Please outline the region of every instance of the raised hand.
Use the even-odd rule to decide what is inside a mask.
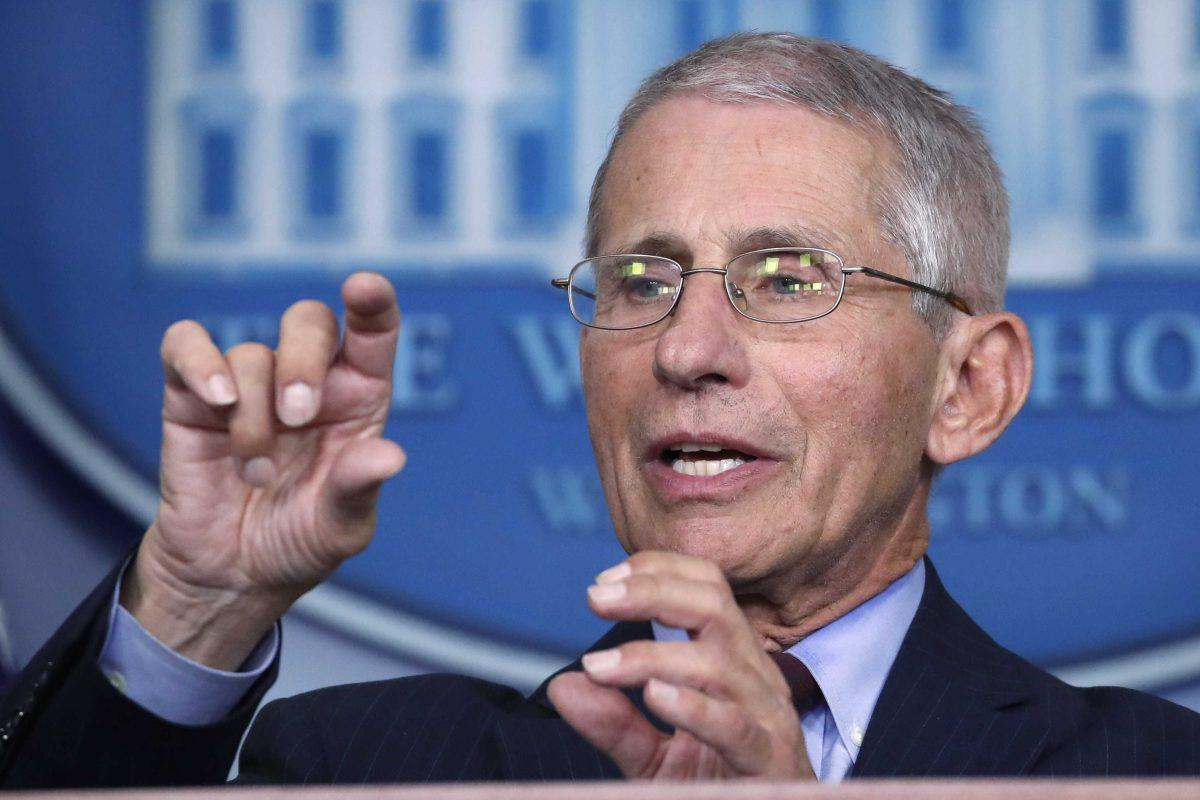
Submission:
[[[278,350],[258,344],[240,344],[221,354],[203,327],[192,321],[177,322],[165,332],[161,350],[165,376],[159,510],[139,549],[134,568],[123,583],[121,601],[153,635],[182,654],[213,667],[232,669],[240,664],[274,622],[299,597],[368,545],[374,531],[379,486],[403,467],[405,455],[398,445],[381,438],[391,397],[391,374],[399,327],[399,313],[392,285],[377,273],[355,273],[342,286],[346,327],[341,338],[334,312],[321,302],[303,300],[288,308],[281,320]]]
[[[653,620],[690,631],[690,642],[633,641],[611,650],[591,652],[583,658],[584,672],[565,672],[552,680],[548,695],[563,718],[592,744],[610,756],[628,779],[713,779],[739,777],[814,779],[798,718],[786,681],[738,606],[721,571],[710,562],[681,554],[646,551],[601,574],[589,591],[589,604],[598,615],[613,620]],[[618,687],[643,686],[646,707],[676,728],[671,736],[654,727]]]

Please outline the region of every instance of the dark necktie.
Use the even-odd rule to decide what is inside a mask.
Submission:
[[[782,673],[791,692],[794,706],[799,714],[803,714],[815,704],[820,695],[820,689],[808,668],[797,658],[789,653],[783,652],[768,653]]]

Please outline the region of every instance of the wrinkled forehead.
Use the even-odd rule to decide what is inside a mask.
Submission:
[[[839,253],[844,252],[849,244],[838,232],[799,223],[788,223],[777,225],[760,225],[752,227],[729,225],[720,227],[715,237],[725,253],[736,255],[773,248],[816,248]],[[654,230],[642,236],[628,239],[610,239],[612,253],[625,253],[664,256],[687,266],[693,262],[695,256],[693,243],[677,233],[664,230]]]
[[[871,241],[881,235],[878,207],[883,188],[894,176],[895,149],[887,135],[799,106],[774,102],[748,103],[716,102],[694,94],[671,97],[648,109],[617,143],[609,162],[595,215],[596,252],[647,252],[628,248],[641,241],[674,239],[673,248],[701,237],[732,255],[759,247],[810,245],[838,251],[869,249]]]

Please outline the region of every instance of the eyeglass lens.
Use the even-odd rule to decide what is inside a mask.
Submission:
[[[828,313],[836,305],[842,290],[842,262],[835,254],[816,249],[774,249],[743,254],[728,264],[725,280],[728,294],[735,307],[746,316],[770,322],[804,321]],[[650,256],[613,255],[593,258],[578,264],[571,274],[569,297],[573,313],[579,321],[602,328],[625,329],[652,324],[664,318],[671,310],[682,288],[683,273],[679,265],[667,259]]]

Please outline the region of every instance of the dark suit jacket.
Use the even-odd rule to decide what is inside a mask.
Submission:
[[[1076,689],[998,646],[954,603],[928,561],[924,594],[875,709],[852,777],[1025,775],[1052,776],[1200,774],[1200,715],[1150,695],[1119,688]],[[322,689],[266,705],[254,723],[241,754],[240,782],[389,782],[479,780],[588,780],[620,777],[615,766],[560,719],[546,697],[545,684],[527,699],[511,688],[460,676],[431,675]],[[0,706],[0,787],[26,787],[202,784],[222,782],[253,711],[275,674],[275,666],[225,719],[211,726],[185,727],[168,723],[141,709],[114,689],[95,666],[107,623],[106,611],[116,577],[115,571],[81,606],[19,676]],[[649,624],[617,624],[592,650],[651,635]]]

